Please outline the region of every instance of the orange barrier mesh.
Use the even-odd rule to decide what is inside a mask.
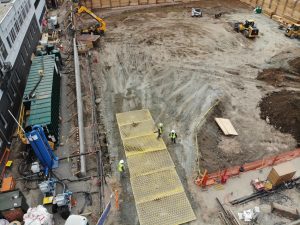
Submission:
[[[6,148],[0,160],[0,181],[2,181],[2,179],[3,179],[6,168],[6,164],[8,160],[10,152],[10,149]]]
[[[278,155],[270,157],[264,158],[261,160],[253,161],[255,162],[246,163],[240,166],[236,166],[220,171],[208,174],[208,178],[204,185],[202,177],[199,176],[195,181],[196,184],[203,187],[215,184],[222,180],[222,176],[227,178],[239,175],[241,171],[245,172],[253,170],[265,168],[271,166],[291,160],[295,158],[300,157],[300,148],[288,152],[284,152]]]

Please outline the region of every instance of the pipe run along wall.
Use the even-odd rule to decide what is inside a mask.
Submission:
[[[76,90],[77,105],[78,117],[78,122],[79,134],[80,154],[85,154],[84,137],[83,116],[82,100],[81,85],[80,70],[79,63],[79,59],[76,41],[75,37],[73,40],[74,50],[74,64],[75,70]],[[86,174],[86,168],[85,155],[81,155],[80,158],[80,170],[81,176],[85,176]]]
[[[263,7],[263,12],[265,12],[270,15],[277,15],[293,22],[298,23],[300,20],[300,0],[239,0],[254,7],[259,6]]]

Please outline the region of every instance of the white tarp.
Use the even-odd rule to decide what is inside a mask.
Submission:
[[[8,225],[10,223],[8,221],[4,219],[0,219],[0,225]]]
[[[38,207],[33,208],[29,208],[27,212],[23,217],[23,219],[25,223],[24,225],[54,225],[53,219],[53,215],[47,212],[47,209],[41,205],[36,206]]]
[[[240,220],[244,220],[245,222],[249,222],[256,219],[259,213],[260,213],[260,209],[257,205],[256,207],[253,208],[255,209],[251,209],[245,210],[241,213],[238,213],[238,216]]]

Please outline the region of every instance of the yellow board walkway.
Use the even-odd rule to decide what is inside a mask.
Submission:
[[[196,219],[195,215],[188,200],[183,187],[175,169],[175,166],[172,160],[164,142],[161,138],[157,140],[156,128],[150,112],[146,109],[134,111],[116,114],[116,116],[123,144],[130,174],[130,179],[140,223],[142,225],[173,225],[185,223]]]

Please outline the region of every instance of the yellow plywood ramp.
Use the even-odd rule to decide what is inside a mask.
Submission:
[[[176,172],[174,164],[163,140],[157,138],[157,134],[154,133],[156,129],[155,125],[150,113],[147,109],[140,110],[122,113],[116,115],[119,128],[124,148],[130,174],[130,179],[135,200],[139,220],[141,225],[172,225],[185,223],[196,219],[195,215],[187,198],[180,180]]]

